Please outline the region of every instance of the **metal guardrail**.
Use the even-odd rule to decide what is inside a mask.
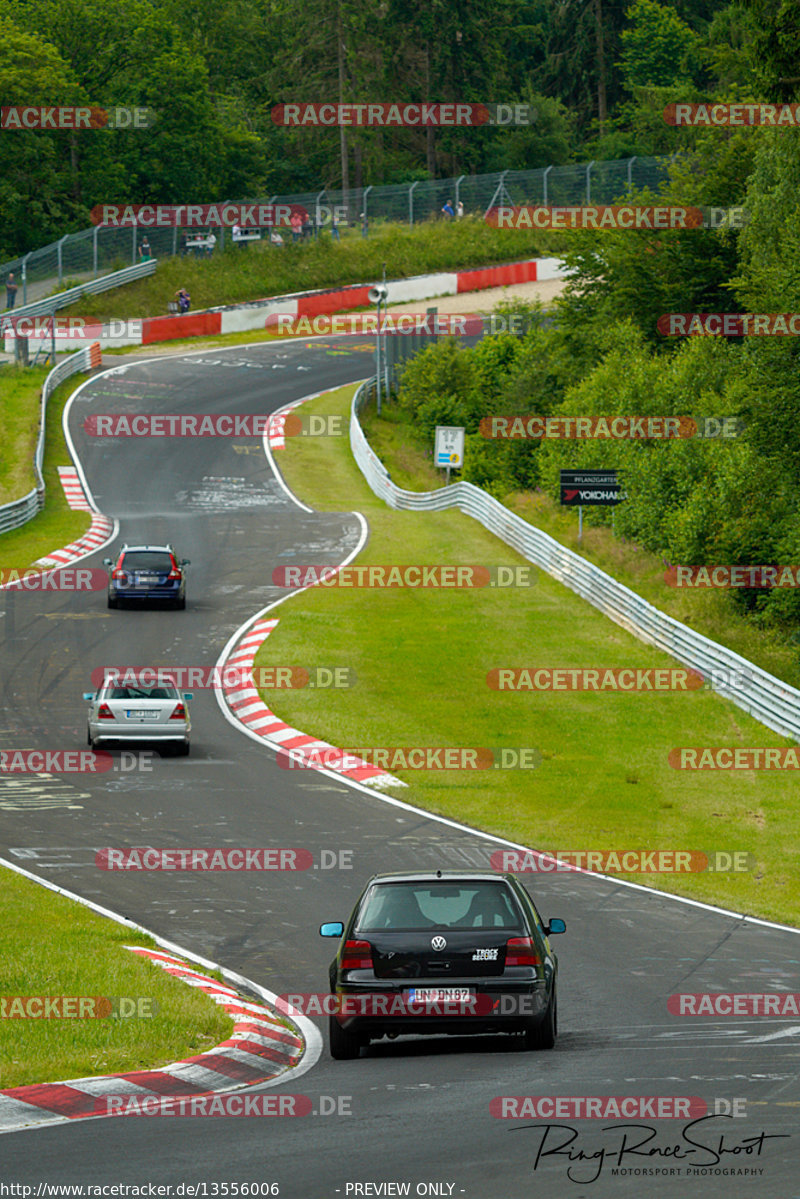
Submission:
[[[666,177],[674,156],[638,157],[578,164],[555,165],[529,170],[512,170],[401,184],[338,189],[220,201],[220,208],[229,202],[252,204],[273,203],[302,205],[315,217],[319,209],[338,207],[347,211],[346,224],[366,231],[374,220],[413,224],[439,215],[446,200],[463,203],[465,212],[482,216],[491,205],[610,203],[638,188],[658,189]],[[132,227],[90,227],[44,247],[0,264],[0,282],[11,272],[15,272],[24,305],[27,301],[28,287],[55,279],[59,287],[64,277],[87,272],[96,275],[123,260],[136,264],[139,243],[146,234],[155,257],[175,256],[179,252],[177,227]],[[223,227],[218,245],[223,250],[227,232]]]
[[[36,480],[36,487],[21,499],[0,506],[0,534],[19,528],[39,513],[44,506],[45,496],[45,485],[42,471],[45,443],[45,430],[47,402],[51,394],[58,385],[73,374],[90,369],[91,363],[92,347],[86,347],[62,361],[49,372],[42,387],[40,406],[39,430],[34,458],[34,469]]]
[[[664,613],[600,569],[518,516],[478,487],[463,480],[433,492],[417,493],[398,488],[367,442],[357,415],[375,381],[371,379],[357,390],[351,409],[350,442],[354,458],[373,492],[395,510],[440,511],[455,507],[471,516],[524,557],[567,586],[637,638],[665,652],[710,681],[713,689],[773,731],[800,742],[800,692],[731,650],[711,640]]]
[[[56,293],[42,299],[6,312],[0,316],[0,336],[13,327],[13,322],[21,317],[25,318],[53,314],[60,309],[69,306],[84,295],[100,293],[147,276],[155,272],[157,264],[155,258],[81,284],[65,291]]]

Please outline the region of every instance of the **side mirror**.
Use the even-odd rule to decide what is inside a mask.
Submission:
[[[107,557],[102,559],[102,561],[104,565],[108,566],[112,566],[113,562],[111,558]]]
[[[94,698],[94,692],[83,692],[83,700],[91,702]]]
[[[184,692],[183,695],[185,700],[188,701],[193,700],[194,696],[192,692]]]
[[[188,559],[184,559],[180,561],[180,565],[183,566],[187,566],[191,564],[190,560]]]
[[[328,922],[321,925],[319,931],[320,935],[324,937],[334,937],[338,938],[343,935],[344,927],[343,922]]]
[[[552,918],[546,930],[547,935],[560,934],[566,932],[566,924],[564,920],[559,918]]]

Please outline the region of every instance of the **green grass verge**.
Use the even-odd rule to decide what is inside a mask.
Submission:
[[[0,447],[0,505],[22,498],[36,486],[33,464],[38,428],[40,390],[47,373],[47,368],[23,368],[12,364],[4,366],[0,378],[0,411],[2,415],[3,438]]]
[[[396,772],[409,786],[400,796],[426,809],[544,850],[654,849],[746,852],[755,856],[755,870],[737,874],[639,875],[636,882],[776,920],[798,920],[798,815],[795,781],[777,773],[676,771],[667,764],[673,746],[780,746],[789,744],[713,693],[512,693],[489,690],[485,675],[495,667],[533,665],[567,667],[674,667],[674,661],[639,642],[541,571],[534,587],[508,590],[432,591],[316,588],[287,601],[277,612],[281,622],[257,655],[256,665],[349,666],[358,684],[347,690],[263,691],[267,703],[292,725],[339,746],[480,746],[535,747],[543,759],[537,770]],[[276,458],[290,487],[307,503],[321,510],[360,510],[369,522],[371,537],[358,563],[453,563],[522,564],[522,559],[470,518],[457,512],[426,514],[391,511],[371,493],[352,459],[346,437],[290,439]],[[310,402],[307,412],[347,416],[352,386]]]
[[[0,1087],[5,1088],[50,1081],[153,1068],[203,1052],[229,1037],[234,1023],[213,1000],[123,947],[130,944],[158,948],[154,940],[113,922],[4,868],[0,873],[0,899],[5,918],[0,929],[0,957],[3,961],[2,996],[126,997],[137,1001],[137,1010],[153,1012],[152,1016],[89,1018],[7,1018],[0,1020]]]
[[[609,526],[591,525],[591,509],[584,513],[583,541],[579,543],[577,512],[562,507],[542,492],[513,492],[500,497],[502,502],[518,515],[595,564],[667,614],[699,632],[719,642],[793,686],[800,689],[800,651],[781,631],[760,628],[744,615],[732,592],[719,589],[678,590],[666,584],[664,561],[633,543],[614,536]],[[363,416],[362,425],[377,455],[382,459],[397,485],[407,490],[428,491],[444,486],[444,473],[433,466],[432,447],[396,403],[383,404],[380,421],[371,405]]]
[[[57,467],[71,464],[63,432],[61,420],[65,403],[72,392],[89,375],[75,375],[61,384],[51,396],[48,403],[45,438],[45,455],[43,469],[46,491],[46,506],[37,516],[20,528],[0,535],[0,569],[20,569],[79,538],[90,527],[91,518],[88,513],[71,509],[67,503],[59,478]],[[37,414],[33,436],[34,444],[38,427],[38,399],[42,382],[47,371],[35,368],[23,377],[30,380],[28,395],[28,421],[32,410]],[[10,498],[20,498],[29,488],[21,487]],[[5,415],[6,405],[6,393],[4,389],[1,410]]]
[[[245,249],[229,247],[208,258],[173,257],[159,259],[156,274],[109,292],[81,299],[68,311],[103,321],[165,315],[167,302],[182,285],[191,296],[193,311],[311,289],[344,286],[380,278],[385,262],[388,279],[492,265],[528,257],[554,255],[567,243],[566,236],[527,230],[498,230],[473,217],[457,222],[424,222],[413,227],[389,225],[371,228],[369,238],[349,235],[336,244],[325,232],[319,239],[293,244],[290,240],[281,250],[259,242]]]

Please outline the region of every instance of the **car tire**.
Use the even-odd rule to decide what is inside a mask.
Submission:
[[[188,756],[190,752],[190,742],[186,742],[178,744],[175,750],[176,756]]]
[[[547,1050],[555,1047],[557,1036],[557,1003],[556,986],[554,982],[551,994],[550,1001],[544,1016],[540,1021],[529,1023],[523,1035],[524,1045],[525,1050]]]
[[[329,1015],[329,1044],[331,1056],[334,1060],[351,1060],[360,1056],[361,1042],[357,1035],[342,1028],[335,1016]]]
[[[107,597],[107,605],[109,609],[118,609],[118,598]]]
[[[87,724],[87,745],[91,747],[93,746],[93,744],[90,730]]]
[[[186,606],[186,600],[185,596],[175,601],[175,608],[178,610],[185,610]]]

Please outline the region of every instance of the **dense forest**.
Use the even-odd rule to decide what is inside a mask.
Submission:
[[[530,313],[531,329],[523,338],[508,335],[487,339],[474,351],[447,340],[408,365],[399,400],[418,428],[462,423],[468,430],[465,476],[499,495],[538,488],[557,498],[559,468],[621,469],[629,498],[615,509],[616,532],[664,558],[665,564],[800,564],[800,352],[796,336],[666,337],[658,329],[659,316],[670,313],[800,314],[800,191],[800,129],[786,126],[697,130],[676,161],[663,196],[678,204],[743,206],[744,228],[600,232],[574,231],[565,258],[574,271],[552,321]],[[716,78],[718,101],[756,100],[777,105],[795,103],[800,85],[800,4],[757,0],[699,15],[694,5],[674,6],[642,0],[630,10],[620,34],[619,94],[610,89],[608,144],[635,151],[650,130],[654,139],[665,96],[697,96],[696,79],[709,70]],[[597,416],[642,415],[737,418],[744,432],[735,438],[638,441],[486,440],[479,429],[486,413]],[[800,617],[798,587],[735,592],[753,620],[790,632]],[[643,39],[632,21],[637,12],[663,31],[665,40]],[[609,509],[588,509],[590,522],[609,523]],[[693,20],[698,30],[689,33],[683,18]],[[642,99],[651,97],[652,117]]]
[[[486,7],[467,0],[108,0],[8,0],[0,17],[0,89],[4,105],[148,106],[157,116],[151,128],[83,131],[0,130],[0,262],[88,225],[90,208],[101,202],[200,202],[372,185],[697,148],[696,131],[670,128],[661,116],[666,101],[715,97],[728,100],[760,94],[771,71],[776,90],[795,90],[779,80],[793,73],[791,39],[777,34],[779,14],[796,4],[728,3],[723,0],[496,0]],[[516,128],[284,128],[272,122],[274,106],[299,101],[370,101],[528,102],[536,111],[534,123]]]

